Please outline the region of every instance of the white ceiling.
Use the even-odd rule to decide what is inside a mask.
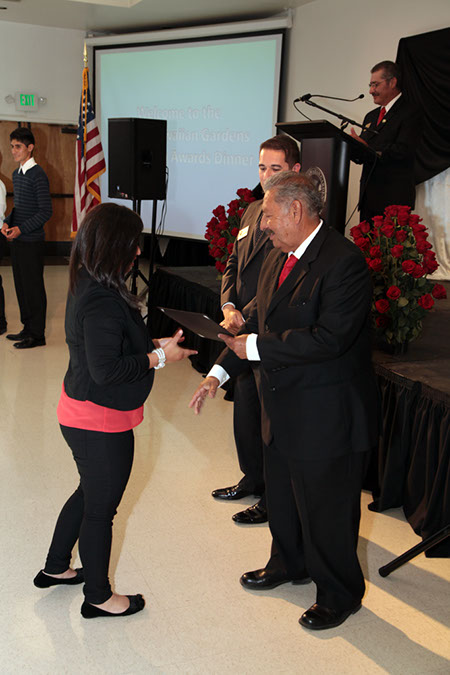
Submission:
[[[0,20],[38,25],[84,30],[89,33],[128,32],[167,28],[171,27],[256,19],[270,17],[287,9],[306,4],[315,0],[143,0],[130,7],[105,6],[104,1],[100,5],[91,0],[78,1],[74,0],[0,0]],[[110,0],[112,6],[115,0]]]

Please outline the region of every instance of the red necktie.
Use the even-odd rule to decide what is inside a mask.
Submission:
[[[285,262],[280,274],[278,282],[278,289],[287,277],[297,262],[298,260],[294,254],[290,254]]]
[[[377,127],[380,124],[384,117],[386,112],[386,108],[385,107],[381,107],[380,110],[377,123]]]

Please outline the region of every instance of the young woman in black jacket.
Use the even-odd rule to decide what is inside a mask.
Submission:
[[[96,207],[87,214],[77,234],[71,254],[69,291],[66,310],[65,327],[70,359],[58,407],[58,418],[63,436],[71,449],[80,475],[80,484],[63,507],[56,524],[45,567],[34,579],[34,584],[40,588],[63,584],[72,585],[84,582],[85,599],[80,610],[84,618],[124,616],[143,610],[145,602],[142,595],[120,595],[112,591],[108,576],[113,520],[131,472],[134,448],[133,428],[143,420],[143,405],[151,390],[155,370],[164,367],[165,363],[179,361],[197,352],[181,348],[182,331],[178,330],[172,338],[151,339],[141,316],[138,300],[128,291],[125,280],[136,256],[140,254],[139,239],[143,226],[140,217],[128,208],[110,202]],[[83,568],[74,570],[70,566],[72,550],[77,540]]]

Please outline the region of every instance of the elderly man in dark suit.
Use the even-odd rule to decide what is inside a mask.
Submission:
[[[266,490],[269,522],[273,539],[270,559],[264,568],[245,573],[241,578],[242,586],[254,590],[270,589],[287,582],[302,584],[312,579],[317,587],[316,603],[301,616],[300,622],[304,627],[316,630],[338,626],[360,608],[365,586],[356,551],[360,516],[360,494],[369,452],[377,442],[377,398],[372,369],[368,321],[372,291],[366,263],[359,250],[334,229],[329,228],[320,220],[321,198],[307,176],[285,171],[266,182],[261,226],[269,235],[275,248],[263,263],[254,305],[242,333],[234,337],[222,336],[228,347],[194,394],[190,404],[198,414],[206,397],[214,397],[217,388],[223,381],[248,367],[249,361],[259,362],[264,424]]]
[[[236,486],[216,489],[212,492],[213,498],[225,500],[236,500],[249,495],[262,495],[257,503],[234,515],[233,520],[241,524],[259,524],[267,521],[267,516],[264,492],[263,459],[263,445],[261,433],[261,407],[253,371],[250,369],[235,379],[233,416],[234,434],[240,468],[244,475]],[[267,234],[261,230],[262,199],[249,205],[242,218],[239,233],[222,279],[221,296],[221,304],[224,317],[222,325],[234,335],[241,328],[248,314],[248,308],[256,293],[256,288],[261,266],[272,246]],[[259,179],[263,190],[266,181],[274,174],[288,169],[300,171],[300,160],[298,144],[288,135],[278,135],[263,142],[260,147],[259,162]]]
[[[377,107],[366,115],[363,122],[364,129],[359,137],[352,128],[351,135],[357,140],[373,149],[377,155],[377,162],[369,161],[364,164],[361,179],[359,208],[361,220],[368,220],[376,215],[383,215],[384,209],[391,204],[407,205],[413,207],[415,203],[415,189],[414,166],[415,153],[422,132],[422,112],[405,98],[401,90],[400,68],[392,61],[382,61],[374,66],[371,71],[370,92]]]

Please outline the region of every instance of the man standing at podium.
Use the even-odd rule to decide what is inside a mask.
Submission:
[[[213,490],[212,495],[215,499],[228,500],[236,500],[251,495],[261,496],[260,502],[232,516],[234,521],[243,524],[255,524],[267,522],[267,516],[264,492],[263,457],[263,446],[261,434],[261,408],[255,380],[255,373],[251,370],[240,375],[235,379],[233,420],[235,440],[240,468],[244,475],[237,485]],[[222,279],[221,304],[224,317],[222,325],[235,335],[243,324],[247,316],[249,304],[255,296],[257,283],[261,266],[267,254],[273,248],[268,236],[260,228],[262,209],[262,199],[249,205],[242,218],[239,233]],[[273,174],[290,169],[298,172],[300,168],[300,159],[298,146],[292,138],[286,135],[278,135],[263,142],[260,147],[259,164],[259,178],[263,191],[265,183]]]
[[[351,132],[352,137],[376,151],[377,158],[364,163],[361,179],[359,205],[361,221],[370,219],[377,215],[383,215],[384,209],[391,204],[414,206],[415,198],[414,163],[416,149],[420,138],[422,125],[422,115],[419,109],[407,101],[401,90],[401,73],[398,65],[391,61],[382,61],[371,69],[369,91],[377,107],[366,115],[363,123],[364,129],[359,137],[353,128]]]

